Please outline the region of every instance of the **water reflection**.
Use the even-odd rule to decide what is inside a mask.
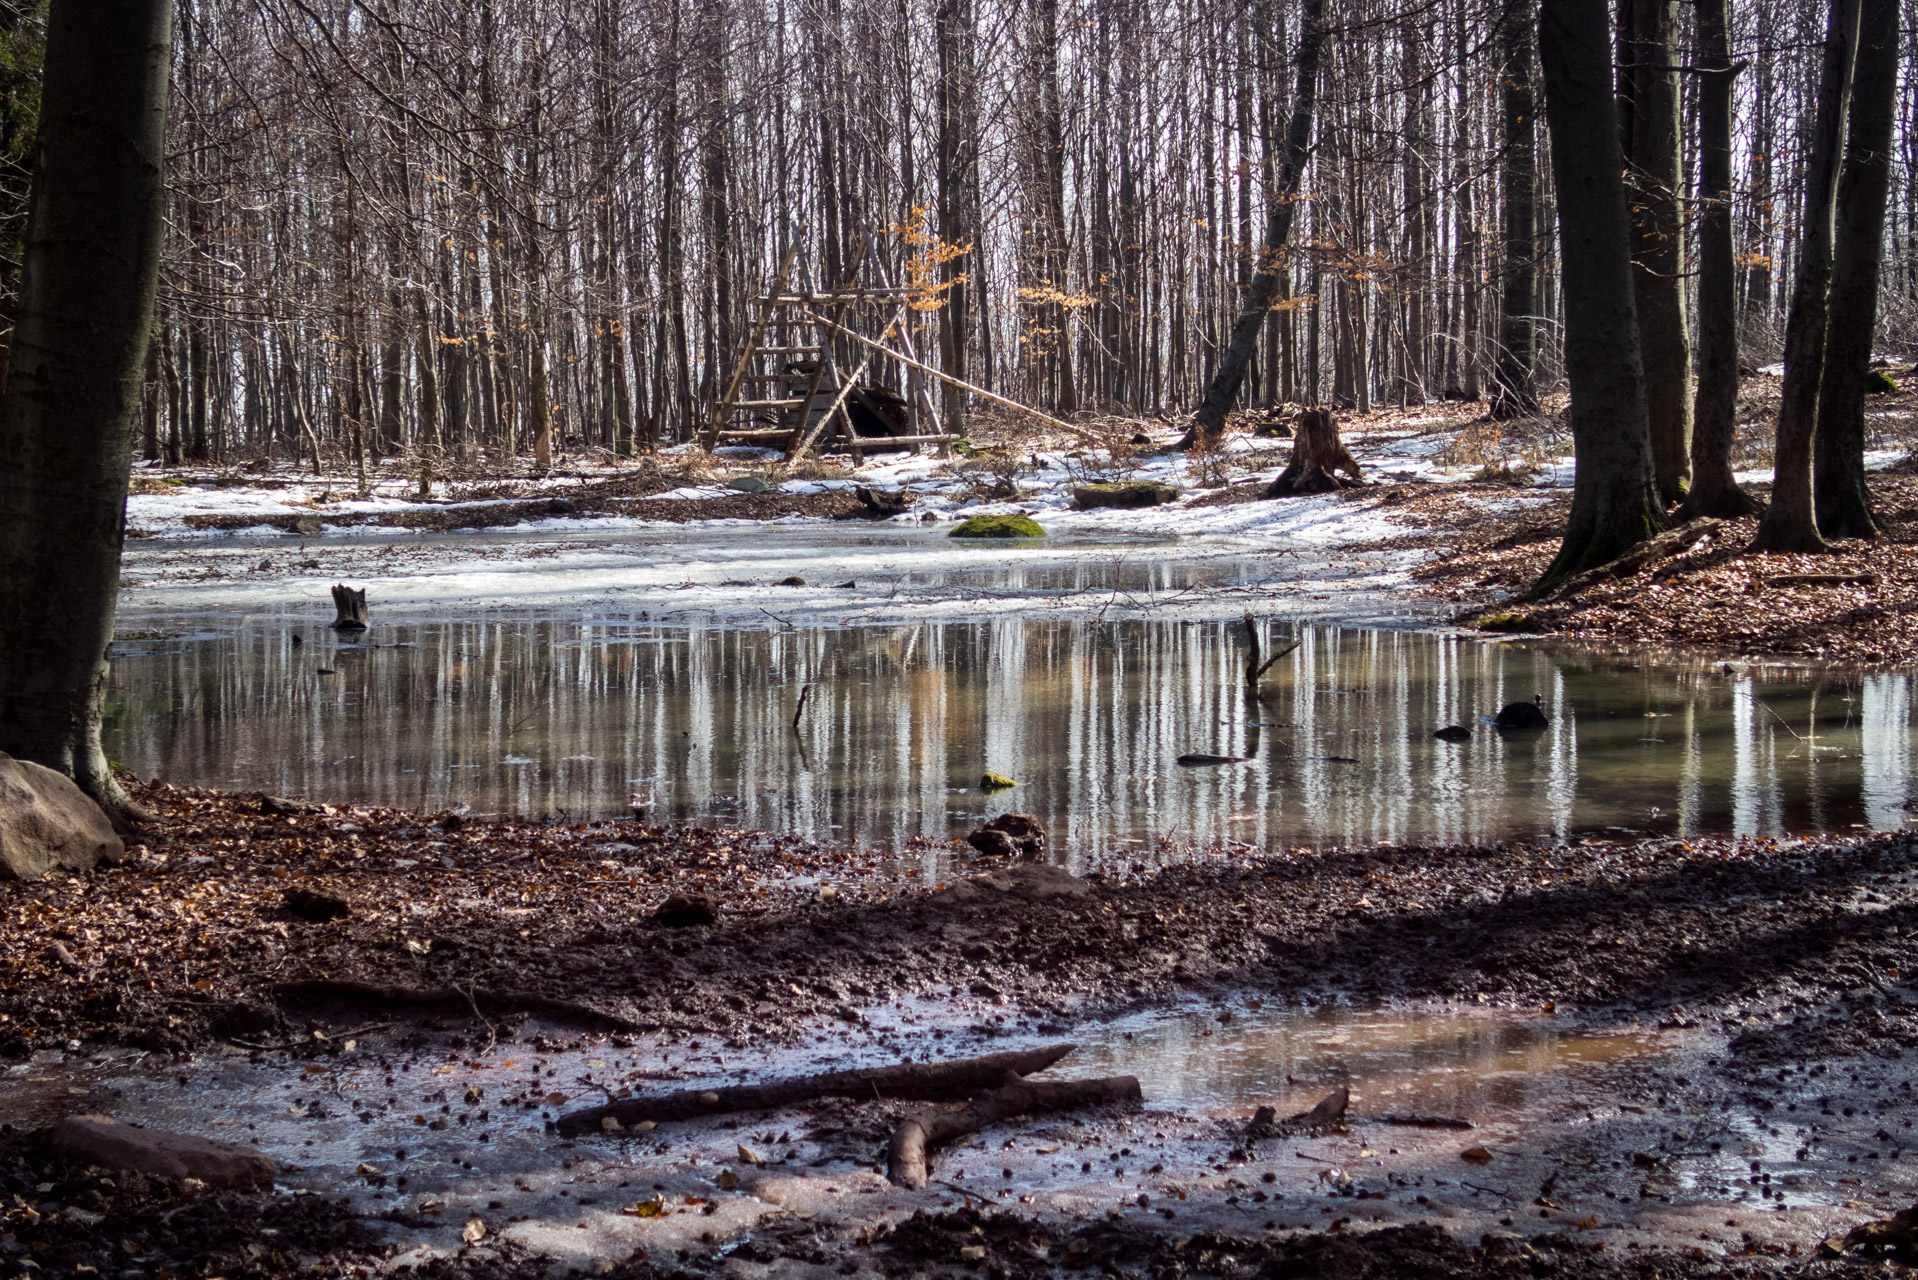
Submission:
[[[1146,1014],[1074,1033],[1080,1045],[1070,1061],[1076,1074],[1135,1074],[1152,1105],[1201,1110],[1239,1111],[1269,1103],[1283,1115],[1307,1110],[1334,1087],[1350,1088],[1354,1114],[1444,1116],[1475,1121],[1509,1117],[1562,1088],[1562,1074],[1662,1050],[1666,1047],[1655,1035],[1566,1029],[1545,1020],[1507,1015],[1429,1014],[1349,1009],[1240,1011],[1224,1023],[1207,1014],[1174,1018]]]
[[[1323,627],[1301,630],[1299,647],[1270,670],[1257,702],[1244,693],[1242,630],[1222,623],[1008,619],[973,624],[760,631],[663,625],[612,617],[565,623],[502,618],[377,628],[359,645],[316,634],[294,647],[290,621],[251,617],[218,634],[126,644],[116,659],[110,752],[143,776],[333,799],[585,819],[623,814],[634,791],[651,798],[655,812],[901,847],[921,838],[944,842],[996,811],[1034,812],[1073,859],[1156,858],[1190,845],[1278,846],[1465,841],[1623,829],[1659,833],[1796,833],[1900,826],[1911,789],[1912,687],[1907,677],[1766,670],[1732,676],[1712,664],[1646,665],[1638,659],[1429,634]],[[1476,719],[1537,694],[1552,723],[1545,731],[1501,735]],[[1174,759],[1189,752],[1256,756],[1247,764],[1182,769]],[[988,798],[973,788],[985,768],[1019,779],[1018,789]],[[1474,727],[1470,743],[1442,744],[1430,732],[1452,722]],[[813,687],[795,730],[797,697]]]

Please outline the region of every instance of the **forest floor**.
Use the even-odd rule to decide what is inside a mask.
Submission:
[[[748,831],[447,821],[447,815],[286,803],[160,785],[138,789],[155,822],[117,868],[0,888],[0,1043],[12,1064],[0,1076],[0,1269],[7,1274],[164,1276],[609,1274],[627,1276],[1680,1276],[1853,1274],[1864,1257],[1823,1243],[1918,1198],[1909,1057],[1918,1041],[1918,854],[1911,837],[1368,849],[1215,859],[1136,875],[1076,879],[1054,868],[974,861],[941,885],[918,884],[894,861]],[[905,1103],[846,1099],[563,1140],[550,1126],[566,1109],[610,1096],[913,1058],[938,1060],[1062,1040],[1083,1044],[1051,1076],[1130,1071],[1145,1080],[1145,1105],[1007,1123],[941,1155],[926,1191],[902,1191],[874,1171]],[[89,1110],[258,1143],[281,1163],[276,1192],[196,1196],[167,1181],[63,1168],[46,1153],[44,1125]],[[1255,1104],[1302,1112],[1342,1079],[1355,1091],[1347,1121],[1325,1132],[1261,1138],[1245,1130]],[[1400,1036],[1361,1073],[1331,1070],[1380,1009]],[[655,915],[669,895],[704,897],[715,919],[671,928]],[[1268,1061],[1275,1027],[1296,1021],[1317,1029]],[[1423,1128],[1391,1113],[1421,1107],[1472,1129]],[[1193,1080],[1222,1070],[1239,1091],[1192,1094]],[[320,916],[291,889],[339,900],[346,915]],[[1477,1058],[1446,1058],[1453,1043],[1490,1048]]]

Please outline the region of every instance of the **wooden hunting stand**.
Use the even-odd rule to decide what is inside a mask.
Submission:
[[[862,437],[856,431],[847,403],[876,354],[893,354],[886,344],[908,315],[910,291],[902,288],[869,288],[861,285],[856,265],[837,287],[823,292],[804,292],[789,285],[798,249],[787,249],[766,293],[753,299],[757,312],[720,401],[709,418],[705,446],[750,444],[782,449],[794,460],[815,449],[845,448],[863,462],[862,440],[889,447],[935,444],[942,456],[953,436],[944,434]],[[891,316],[876,344],[846,327],[857,309],[872,303],[891,306]],[[851,338],[866,347],[861,358],[849,372],[841,368],[834,338]],[[774,395],[753,394],[753,388],[775,387]]]
[[[877,436],[858,436],[847,404],[874,357],[880,357],[1079,438],[1094,439],[1087,431],[944,372],[915,358],[905,323],[915,294],[910,289],[895,287],[868,288],[860,284],[856,265],[837,287],[824,292],[803,292],[788,286],[798,251],[789,247],[765,294],[753,299],[758,310],[721,399],[712,412],[702,443],[706,446],[751,444],[783,449],[794,461],[813,449],[845,448],[860,462],[865,447],[936,445],[942,457],[956,436],[942,433]],[[847,323],[855,309],[873,303],[891,307],[890,318],[877,339],[860,334]],[[861,348],[861,359],[849,372],[841,370],[836,348]],[[766,398],[748,397],[747,387],[777,385],[784,393]],[[921,387],[921,421],[937,423],[937,414]],[[904,352],[889,346],[896,331]],[[856,264],[863,256],[863,246],[851,256]]]

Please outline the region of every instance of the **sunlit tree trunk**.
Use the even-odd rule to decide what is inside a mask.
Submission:
[[[1732,230],[1731,171],[1733,69],[1730,63],[1727,0],[1697,0],[1699,171],[1697,326],[1697,371],[1692,448],[1693,483],[1682,509],[1683,517],[1737,517],[1757,511],[1757,503],[1738,486],[1732,467],[1739,382],[1739,306]]]
[[[1820,395],[1814,453],[1814,503],[1818,529],[1827,538],[1873,538],[1877,536],[1864,465],[1864,397],[1877,321],[1899,65],[1898,0],[1862,0],[1861,25],[1845,159],[1839,181],[1828,345]]]
[[[1751,549],[1778,552],[1822,552],[1830,549],[1816,527],[1813,494],[1813,450],[1819,394],[1826,359],[1837,181],[1853,83],[1860,18],[1860,0],[1830,0],[1816,121],[1805,179],[1805,211],[1785,340],[1785,374],[1776,434],[1773,494]]]

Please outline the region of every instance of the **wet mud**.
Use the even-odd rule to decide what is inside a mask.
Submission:
[[[1918,1046],[1918,910],[1911,837],[1357,849],[1213,860],[1076,879],[1055,868],[969,866],[926,886],[906,863],[747,832],[606,825],[473,824],[379,809],[265,813],[245,798],[154,788],[155,835],[121,868],[0,889],[5,918],[0,1043],[10,1057],[0,1274],[260,1275],[413,1269],[440,1275],[603,1274],[1649,1275],[1812,1274],[1852,1265],[1818,1258],[1821,1240],[1914,1199],[1909,1053]],[[1067,1077],[1120,1070],[1169,1036],[1189,1062],[1304,1027],[1234,1088],[1174,1087],[1203,1073],[1172,1060],[1141,1112],[1087,1113],[1004,1127],[941,1156],[926,1193],[893,1189],[873,1167],[906,1103],[838,1103],[564,1142],[545,1128],[561,1106],[613,1092],[866,1062],[957,1056],[1051,1039],[1083,1040]],[[92,1109],[196,1119],[211,1096],[283,1163],[280,1190],[240,1208],[155,1184],[53,1167],[38,1143],[53,1114]],[[1633,1051],[1517,1070],[1530,1080],[1563,1070],[1563,1083],[1502,1102],[1496,1091],[1434,1092],[1431,1062],[1399,1067],[1348,1042],[1368,1018],[1445,1028],[1477,1017],[1535,1034],[1632,1038]],[[1254,1097],[1301,1110],[1338,1078],[1356,1095],[1345,1132],[1274,1141],[1244,1131]],[[670,893],[708,896],[714,922],[670,929],[652,915]],[[288,887],[339,896],[350,914],[313,924],[287,910]],[[1472,1130],[1395,1127],[1387,1115],[1445,1105],[1449,1096]],[[403,1161],[372,1147],[418,1115],[418,1144]],[[236,1213],[278,1234],[233,1230]]]

